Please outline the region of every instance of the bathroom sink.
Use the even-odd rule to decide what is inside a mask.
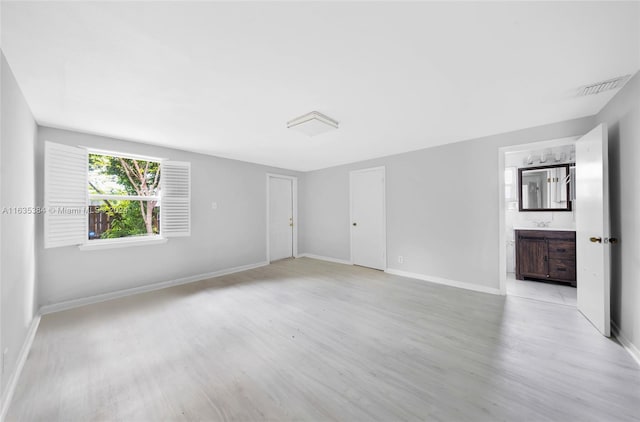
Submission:
[[[534,230],[555,231],[575,231],[575,228],[567,228],[547,227],[514,227],[514,230]]]

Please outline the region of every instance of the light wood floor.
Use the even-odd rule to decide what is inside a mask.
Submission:
[[[123,421],[198,420],[323,420],[542,421],[637,421],[640,416],[640,369],[619,344],[603,337],[572,307],[509,296],[503,297],[441,286],[366,269],[305,259],[281,261],[270,266],[227,276],[44,316],[17,389],[7,420],[48,421],[118,420]]]

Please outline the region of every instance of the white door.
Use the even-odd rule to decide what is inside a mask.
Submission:
[[[577,141],[576,149],[576,245],[577,283],[577,307],[592,324],[605,336],[610,336],[610,226],[609,217],[607,127],[601,124]]]
[[[386,244],[385,221],[385,168],[377,168],[354,171],[350,173],[351,199],[351,256],[354,264],[382,270],[386,269]]]
[[[269,260],[273,261],[293,257],[293,181],[289,179],[274,177],[269,177]]]

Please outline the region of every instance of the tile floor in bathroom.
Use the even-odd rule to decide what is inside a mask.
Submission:
[[[507,294],[516,296],[548,302],[572,306],[576,306],[577,294],[577,289],[568,285],[534,281],[526,280],[517,280],[514,273],[507,273]]]

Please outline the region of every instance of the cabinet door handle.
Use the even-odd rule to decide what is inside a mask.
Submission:
[[[602,238],[600,237],[590,237],[590,242],[595,243],[602,243]]]

